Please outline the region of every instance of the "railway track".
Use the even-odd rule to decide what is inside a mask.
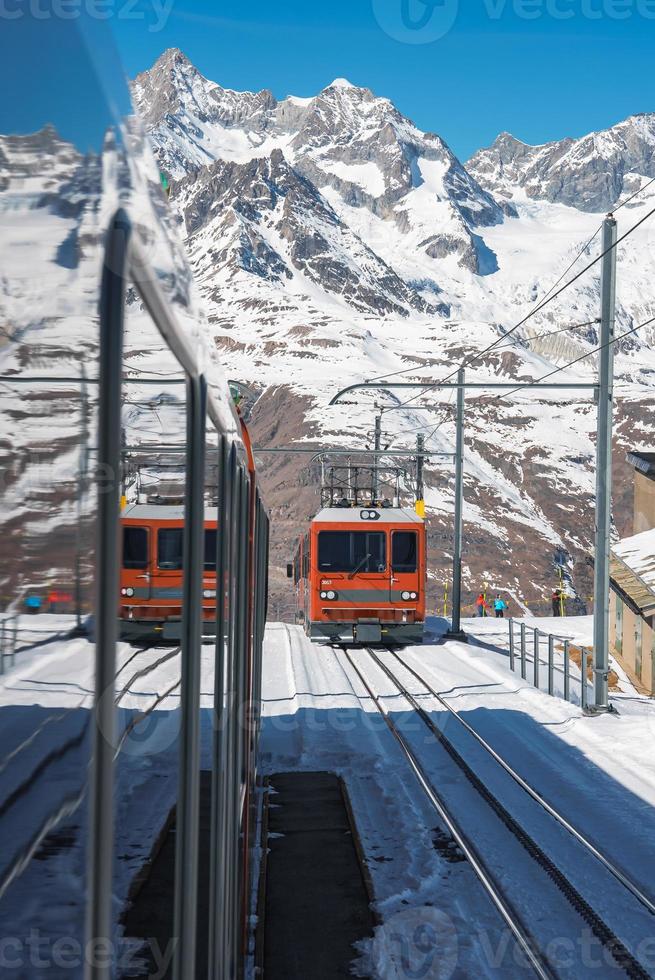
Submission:
[[[47,836],[63,819],[67,819],[78,809],[86,794],[88,786],[88,765],[81,786],[63,798],[53,812],[48,813],[27,842],[23,843],[0,875],[0,899],[8,887],[29,862]],[[88,725],[83,728],[47,753],[16,787],[0,808],[0,819],[6,815],[16,804],[35,788],[45,773],[82,745],[87,735]],[[19,761],[20,754],[32,745],[36,737],[44,732],[48,725],[61,722],[85,706],[89,698],[86,694],[78,703],[48,718],[4,759],[0,763],[0,772],[10,764]],[[138,712],[129,720],[117,739],[115,758],[119,755],[124,744],[131,732],[180,686],[180,679],[162,692],[155,692],[152,702],[143,710]],[[115,703],[117,708],[136,681],[152,672],[180,653],[181,647],[168,650],[156,660],[150,660],[141,668],[135,672],[116,694]],[[136,649],[118,669],[115,676],[116,680],[131,663],[141,655],[157,652],[157,648],[150,645]]]
[[[564,898],[570,908],[597,939],[616,970],[635,980],[647,980],[651,975],[537,842],[514,817],[465,760],[453,743],[435,723],[418,699],[427,695],[435,699],[458,719],[464,729],[537,805],[562,827],[651,915],[655,915],[655,905],[623,871],[615,866],[516,773],[429,684],[393,650],[386,651],[425,689],[420,695],[413,694],[374,649],[364,648],[368,658],[394,687],[394,695],[379,694],[348,647],[341,646],[341,650],[402,750],[430,802],[469,861],[476,875],[538,977],[557,978],[560,974],[546,952],[542,952],[535,936],[499,882],[488,861],[463,827],[452,807],[435,786],[422,761],[384,703],[390,697],[402,696],[470,786],[511,836]]]

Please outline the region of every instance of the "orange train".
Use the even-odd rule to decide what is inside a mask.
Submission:
[[[287,567],[287,574],[294,579],[297,602],[297,617],[312,641],[329,643],[390,644],[409,645],[423,642],[426,595],[426,542],[424,521],[411,510],[391,506],[386,503],[382,505],[360,506],[328,506],[319,511],[299,543],[294,562]]]
[[[122,537],[122,559],[120,576],[119,621],[121,638],[133,641],[159,639],[166,641],[180,640],[181,634],[183,587],[184,503],[160,503],[156,496],[151,501],[126,505],[121,515]],[[203,636],[215,637],[216,619],[217,506],[205,506],[203,589]],[[249,552],[248,557],[248,588],[249,596],[248,619],[252,618],[252,588],[256,557],[254,553],[257,489],[256,472],[250,439],[246,424],[239,415],[242,443],[240,451],[248,473],[247,512]]]

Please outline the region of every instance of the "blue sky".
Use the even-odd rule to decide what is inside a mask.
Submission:
[[[225,86],[240,89],[270,88],[276,96],[314,94],[338,76],[387,96],[423,129],[439,132],[463,160],[504,130],[534,144],[605,127],[635,112],[655,110],[653,47],[655,39],[655,0],[283,0],[139,0],[140,7],[121,17],[121,0],[116,0],[117,16],[110,18],[125,67],[130,76],[149,66],[166,47],[180,47],[205,75]]]

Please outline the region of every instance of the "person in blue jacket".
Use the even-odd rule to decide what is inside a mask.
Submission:
[[[496,618],[504,618],[504,611],[508,608],[507,604],[498,593],[494,601],[494,605],[495,613]]]

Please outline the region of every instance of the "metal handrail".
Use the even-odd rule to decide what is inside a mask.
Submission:
[[[522,620],[517,620],[511,617],[507,620],[509,632],[509,648],[510,670],[515,671],[516,659],[515,626],[519,627],[519,653],[522,679],[527,679],[527,654],[526,633],[529,629],[533,636],[533,684],[537,689],[541,689],[541,675],[540,668],[544,663],[548,670],[548,682],[547,693],[552,696],[556,696],[554,690],[554,676],[555,672],[554,655],[555,640],[563,644],[563,665],[562,669],[564,686],[563,700],[570,701],[570,648],[573,637],[564,637],[531,625]],[[583,709],[588,708],[588,689],[587,668],[593,657],[593,650],[585,644],[576,643],[574,644],[581,652],[581,665],[580,704]],[[539,637],[546,637],[548,641],[548,654],[546,662],[541,660],[539,645]]]

